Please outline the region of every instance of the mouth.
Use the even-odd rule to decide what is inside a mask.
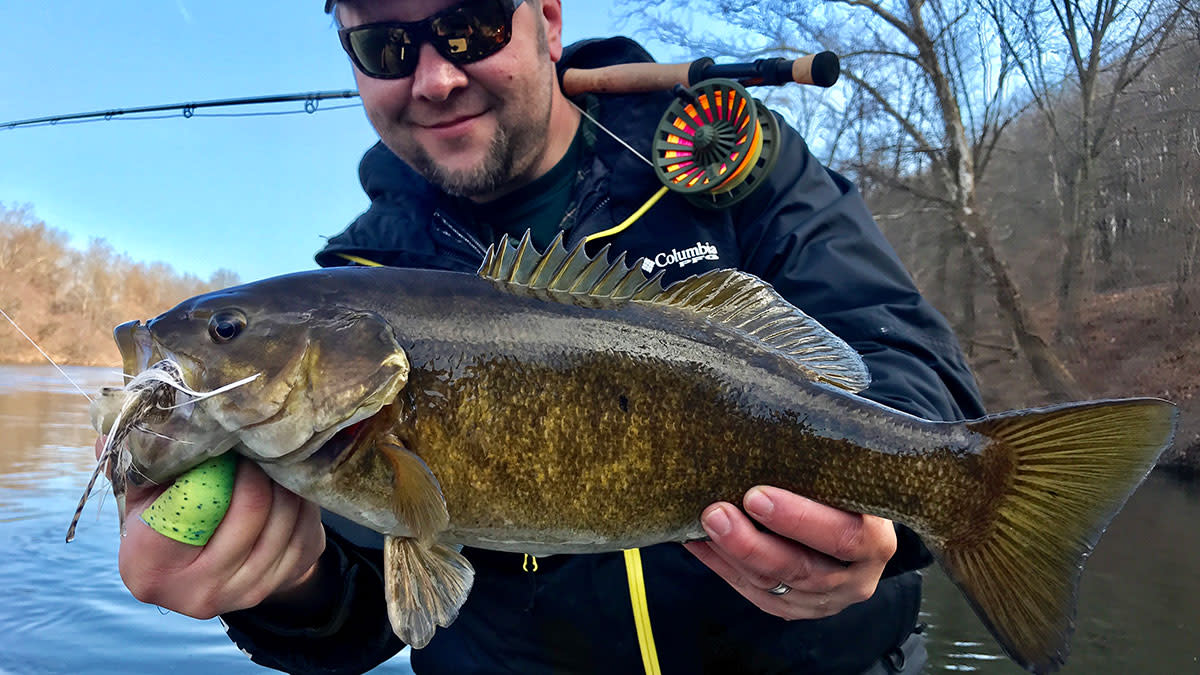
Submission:
[[[458,115],[430,122],[421,122],[416,125],[420,130],[436,139],[446,141],[462,137],[470,132],[474,126],[480,123],[486,114],[485,112]]]
[[[125,375],[133,376],[147,369],[154,359],[155,347],[149,330],[137,320],[132,320],[117,326],[113,332],[122,360]]]
[[[386,432],[398,416],[398,408],[394,403],[383,406],[377,413],[343,428],[322,444],[320,448],[309,457],[309,461],[315,460],[329,463],[332,468],[336,468],[354,455],[359,448]]]
[[[446,129],[461,125],[478,118],[484,114],[482,113],[460,115],[440,121],[429,123],[424,123],[419,125],[429,129]]]

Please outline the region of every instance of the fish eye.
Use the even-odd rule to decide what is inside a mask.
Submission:
[[[242,312],[235,310],[225,310],[216,313],[210,319],[208,325],[208,331],[211,339],[216,343],[221,344],[230,342],[240,334],[247,325],[247,320]]]

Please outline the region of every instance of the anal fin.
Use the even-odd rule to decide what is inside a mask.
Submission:
[[[430,642],[437,628],[448,626],[455,620],[473,585],[474,571],[467,559],[448,546],[441,544],[430,545],[411,538],[386,536],[384,547],[384,562],[385,592],[389,618],[396,636],[414,648],[423,648]]]

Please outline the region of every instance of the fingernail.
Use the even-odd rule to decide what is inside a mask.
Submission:
[[[731,529],[731,521],[720,506],[712,509],[703,516],[702,523],[705,529],[711,537],[716,538],[721,537],[729,533]]]
[[[773,502],[767,494],[761,489],[756,487],[751,489],[745,497],[744,502],[747,511],[757,518],[761,520],[769,519],[773,512],[774,506]]]

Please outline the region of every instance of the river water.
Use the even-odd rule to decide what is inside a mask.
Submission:
[[[116,569],[117,529],[113,499],[97,497],[88,505],[73,543],[63,543],[67,526],[94,464],[86,399],[50,367],[0,366],[0,669],[0,674],[165,672],[206,674],[271,672],[254,665],[227,640],[218,621],[198,621],[134,601],[122,584]],[[1078,628],[1067,673],[1200,673],[1200,484],[1155,474],[1134,496],[1110,528],[1090,560],[1082,583]],[[929,570],[923,620],[929,624],[931,660],[928,672],[959,671],[1002,674],[1022,672],[1006,660],[958,593],[937,570]],[[89,393],[120,381],[116,372],[90,368],[70,368],[66,371]],[[409,673],[406,652],[379,668],[380,673]]]

